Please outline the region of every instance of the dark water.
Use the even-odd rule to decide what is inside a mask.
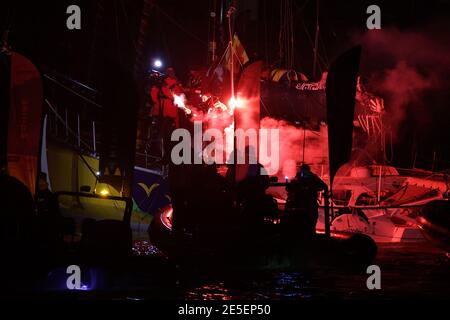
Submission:
[[[191,300],[235,300],[239,299],[252,300],[289,300],[310,299],[310,300],[335,298],[348,300],[371,299],[402,299],[409,298],[450,299],[450,260],[444,252],[426,243],[418,244],[379,244],[379,251],[375,263],[381,270],[381,290],[367,290],[366,281],[369,275],[364,270],[357,272],[329,269],[324,269],[319,266],[314,267],[306,271],[292,271],[220,270],[199,271],[193,270],[177,270],[175,278],[168,282],[172,291],[168,298],[173,297]],[[163,259],[155,248],[145,241],[135,250],[136,254],[147,255]],[[160,277],[173,277],[173,273],[171,274],[161,271]],[[149,298],[142,292],[134,298],[144,299]]]

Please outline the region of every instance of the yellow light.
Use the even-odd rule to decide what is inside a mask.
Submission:
[[[103,189],[98,193],[102,196],[107,196],[111,193],[106,189]]]

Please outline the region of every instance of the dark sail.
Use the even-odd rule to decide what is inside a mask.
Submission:
[[[237,92],[237,100],[242,101],[242,105],[238,105],[235,111],[236,129],[240,128],[245,130],[250,128],[259,129],[260,115],[260,78],[262,62],[260,60],[259,62],[255,62],[249,65],[243,70],[239,80]]]
[[[142,1],[130,2],[130,5],[122,8],[118,1],[108,1],[102,0],[97,2],[97,24],[96,55],[93,66],[93,71],[97,81],[100,85],[100,90],[102,97],[102,115],[99,126],[101,143],[99,147],[100,159],[99,164],[100,182],[110,184],[124,196],[130,198],[135,160],[136,144],[137,114],[140,101],[139,92],[144,89],[139,80],[143,78],[141,74],[137,74],[135,67],[139,68],[142,66],[137,61],[137,49],[142,50],[140,41],[135,47],[134,41],[137,37],[138,31],[138,25],[130,22],[137,17],[141,16]],[[143,14],[149,13],[147,8]]]
[[[253,129],[258,133],[260,118],[260,82],[262,61],[258,61],[247,66],[241,73],[238,85],[237,96],[237,102],[235,111],[235,129],[237,130],[241,129],[245,131],[249,129]],[[236,181],[242,180],[245,176],[248,169],[246,165],[236,165]],[[246,140],[245,144],[251,146],[254,153],[253,156],[257,157],[258,147],[258,143],[259,137],[257,136],[256,146]],[[244,153],[244,151],[238,144],[235,148],[239,148],[238,152]],[[248,163],[249,159],[245,161]]]
[[[23,182],[30,190],[34,195],[36,186],[36,181],[38,174],[38,167],[40,156],[40,148],[43,93],[41,77],[35,65],[22,55],[13,52],[11,55],[11,86],[9,118],[7,145],[8,169],[8,173]]]
[[[138,101],[136,84],[132,73],[126,71],[117,63],[108,60],[105,64],[104,79],[102,89],[103,98],[102,121],[100,128],[102,137],[101,144],[99,149],[100,157],[99,169],[101,174],[100,181],[111,185],[119,191],[123,190],[123,196],[127,197],[131,196],[131,187],[133,176],[136,140],[137,110]]]
[[[326,83],[327,116],[328,128],[329,162],[330,172],[330,186],[332,187],[334,177],[338,169],[344,164],[350,160],[352,147],[353,121],[354,117],[356,88],[361,51],[361,46],[357,46],[342,54],[331,64]]]
[[[10,96],[10,89],[11,62],[10,55],[0,52],[0,169],[3,170],[7,168],[7,147],[8,125],[9,114]]]

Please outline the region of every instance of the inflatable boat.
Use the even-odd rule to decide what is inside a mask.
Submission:
[[[169,258],[180,264],[192,264],[198,266],[212,266],[266,269],[296,269],[305,267],[356,268],[360,269],[371,264],[377,255],[377,244],[368,236],[363,234],[335,235],[327,236],[323,234],[319,234],[306,238],[299,234],[289,235],[283,234],[284,230],[280,224],[271,223],[253,228],[246,226],[234,227],[224,233],[217,232],[217,237],[203,239],[191,232],[186,231],[175,233],[172,227],[173,210],[170,205],[157,212],[149,227],[149,234],[151,242]]]
[[[450,202],[447,200],[435,200],[425,205],[417,219],[421,230],[427,239],[437,246],[450,253]]]

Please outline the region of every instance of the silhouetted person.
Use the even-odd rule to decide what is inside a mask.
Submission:
[[[49,186],[47,180],[47,175],[42,172],[39,175],[38,182],[37,205],[37,211],[39,217],[44,217],[55,218],[60,217],[58,204],[56,196],[49,190]]]
[[[186,229],[191,229],[192,221],[191,217],[189,217],[188,207],[189,193],[189,182],[192,176],[192,165],[183,164],[177,165],[170,163],[169,166],[168,178],[169,186],[169,192],[171,199],[171,203],[173,210],[172,221],[173,231],[176,238],[181,242]]]
[[[3,276],[3,281],[2,285],[5,292],[9,295],[21,288],[30,286],[33,282],[34,277],[38,272],[41,256],[37,256],[33,234],[33,224],[35,216],[35,210],[33,198],[31,192],[22,182],[15,178],[4,173],[0,173],[0,203],[1,207],[0,214],[0,254],[1,258],[0,271]]]
[[[1,245],[13,245],[26,243],[32,239],[32,230],[33,220],[35,216],[35,211],[34,202],[31,193],[23,183],[14,177],[4,174],[0,174],[0,202],[1,206],[0,229]]]
[[[233,204],[231,194],[226,180],[218,173],[215,165],[201,164],[203,165],[192,165],[192,177],[188,190],[188,213],[195,224],[198,234],[201,239],[219,243],[223,242],[226,231],[230,225],[233,218]]]
[[[229,171],[227,173],[228,179],[236,179],[236,195],[237,203],[242,213],[245,225],[252,226],[260,225],[264,223],[264,217],[274,215],[277,209],[276,204],[272,197],[266,194],[266,190],[270,185],[270,179],[264,167],[256,161],[256,153],[254,148],[248,145],[245,150],[245,163],[231,166]]]
[[[49,189],[46,174],[41,172],[39,175],[38,180],[37,204],[38,224],[39,230],[37,231],[39,237],[45,246],[54,247],[61,238],[62,234],[63,220],[60,214],[57,198]]]
[[[284,220],[285,232],[289,234],[286,236],[295,236],[300,233],[307,237],[315,234],[315,229],[318,217],[318,192],[321,191],[327,190],[327,186],[318,176],[311,172],[310,167],[304,163],[301,167],[294,180],[286,186],[286,189],[288,196],[285,208],[285,216]]]
[[[180,128],[180,119],[182,118],[180,109],[176,102],[175,96],[179,97],[183,94],[184,90],[180,83],[176,77],[173,68],[168,68],[166,76],[155,83],[153,83],[150,89],[150,95],[153,102],[153,107],[150,114],[157,120],[157,130],[159,138],[163,140],[164,152],[163,162],[167,164],[170,160],[170,153],[173,146],[174,145],[170,139],[173,131],[178,128]]]

